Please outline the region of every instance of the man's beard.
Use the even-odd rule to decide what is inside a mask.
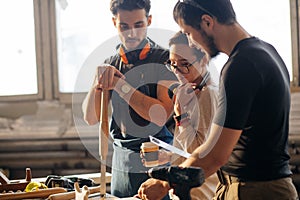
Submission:
[[[208,48],[208,49],[207,53],[208,52],[210,57],[213,58],[217,56],[217,54],[218,56],[220,52],[217,48],[215,44],[214,39],[213,37],[207,35],[206,32],[205,32],[201,29],[200,28],[200,32],[202,36],[205,40],[205,42]]]

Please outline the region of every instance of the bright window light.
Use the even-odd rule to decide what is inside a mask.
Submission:
[[[88,0],[84,1],[72,0],[57,0],[57,9],[59,48],[59,88],[61,92],[74,92],[74,86],[81,68],[87,57],[100,45],[114,37],[117,37],[117,32],[114,27],[111,20],[112,16],[109,9],[109,4],[110,0]],[[290,72],[292,72],[291,55],[291,35],[290,20],[289,1],[275,0],[256,0],[248,1],[232,0],[233,5],[237,15],[238,20],[249,33],[262,39],[270,43],[276,48],[283,58]],[[172,11],[177,0],[152,0],[152,7],[150,12],[153,16],[153,21],[149,29],[149,33],[151,36],[151,29],[162,29],[169,30],[175,33],[179,29],[173,18]],[[219,72],[228,57],[221,54],[213,60]],[[167,48],[168,40],[164,36],[163,46]],[[154,41],[160,40],[160,36],[154,35]],[[82,91],[88,91],[88,84]],[[94,73],[93,69],[90,73]]]
[[[72,0],[56,0],[56,8],[57,30],[59,91],[63,93],[74,92],[76,81],[83,65],[90,54],[98,47],[108,41],[118,42],[117,32],[114,27],[111,20],[112,16],[109,9],[109,4],[110,0],[88,0],[84,1]],[[38,94],[37,72],[35,42],[34,17],[33,0],[8,0],[0,2],[0,21],[1,25],[0,50],[1,55],[0,66],[0,96]],[[249,33],[262,39],[272,44],[278,51],[283,58],[291,75],[292,71],[291,42],[290,11],[289,1],[275,0],[257,0],[247,1],[231,0],[236,11],[238,20]],[[153,20],[149,30],[149,35],[156,41],[167,49],[168,39],[157,34],[157,30],[167,30],[171,33],[169,37],[180,29],[173,20],[172,11],[177,0],[152,0],[151,14],[153,15]],[[227,56],[222,55],[213,60],[219,71],[227,58]],[[87,92],[89,85],[80,89]]]
[[[37,79],[36,52],[35,49],[35,36],[34,21],[33,0],[11,0],[3,1],[0,1],[0,22],[1,26],[0,41],[0,53],[1,57],[0,62],[0,96],[20,95],[31,94],[38,94]]]

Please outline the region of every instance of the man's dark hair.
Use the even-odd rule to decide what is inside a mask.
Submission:
[[[196,29],[200,30],[200,23],[202,15],[206,14],[211,16],[212,17],[216,18],[219,23],[228,25],[232,24],[236,22],[236,15],[233,8],[231,3],[230,0],[185,0],[182,2],[178,1],[174,8],[173,13],[174,20],[178,23],[178,22],[181,18],[185,24],[191,26]]]
[[[183,44],[189,46],[189,42],[187,36],[183,33],[180,31],[178,32],[171,38],[170,38],[169,42],[169,46],[179,44]],[[193,50],[193,54],[195,55],[198,60],[202,59],[202,58],[205,54],[199,50],[193,47],[190,48]]]
[[[138,9],[145,9],[147,18],[149,16],[150,8],[151,8],[151,4],[150,0],[111,0],[110,5],[110,9],[113,15],[117,15],[119,9],[123,10],[130,11]]]

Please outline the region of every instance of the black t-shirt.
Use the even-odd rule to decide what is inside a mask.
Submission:
[[[168,143],[172,142],[173,136],[165,126],[161,127],[144,119],[135,112],[114,90],[111,95],[113,109],[111,126],[110,127],[111,135],[114,140],[114,144],[120,147],[124,147],[139,152],[141,143],[149,140],[149,135],[155,136]],[[122,72],[126,77],[126,81],[133,87],[150,97],[157,98],[157,83],[162,80],[177,80],[175,75],[165,67],[164,63],[169,58],[169,54],[168,50],[164,49],[153,42],[152,40],[148,39],[151,45],[151,48],[150,52],[146,58],[142,60],[137,59],[129,64],[130,67],[126,67],[125,63],[122,63],[119,54],[116,55],[109,58],[106,62],[114,66]]]
[[[278,54],[274,47],[254,37],[241,41],[237,44],[223,68],[221,73],[219,102],[217,114],[214,119],[214,123],[232,129],[243,130],[238,142],[234,148],[227,164],[221,168],[229,174],[238,177],[247,181],[257,181],[270,180],[289,176],[291,172],[288,165],[289,160],[288,149],[288,135],[289,121],[290,99],[289,75],[286,67],[282,59]]]

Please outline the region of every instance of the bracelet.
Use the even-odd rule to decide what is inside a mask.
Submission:
[[[189,116],[187,112],[186,112],[178,116],[176,116],[174,115],[173,117],[176,124],[176,126],[180,126],[180,123],[181,121]]]
[[[183,119],[179,122],[177,126],[181,126],[183,123],[184,122],[190,120],[187,118],[185,118]]]

